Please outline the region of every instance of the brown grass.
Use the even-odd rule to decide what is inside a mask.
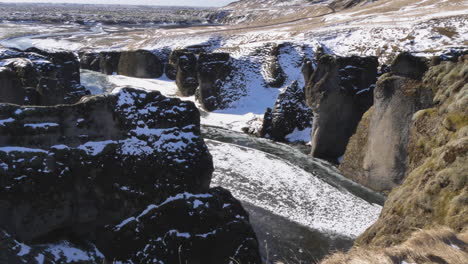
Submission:
[[[418,264],[427,263],[464,264],[468,263],[468,229],[459,234],[455,234],[451,229],[443,227],[431,230],[421,230],[414,232],[407,241],[400,245],[388,248],[381,248],[361,247],[355,248],[347,253],[337,253],[323,260],[320,264],[400,264],[404,261],[407,263],[414,263]]]

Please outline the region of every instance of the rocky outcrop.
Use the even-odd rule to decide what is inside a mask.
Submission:
[[[176,77],[176,82],[178,89],[179,95],[184,96],[191,96],[195,94],[196,89],[199,85],[198,81],[197,72],[197,58],[194,53],[179,51],[170,57],[175,57]]]
[[[101,52],[99,56],[99,68],[101,72],[101,73],[109,75],[116,74],[118,71],[119,64],[121,52],[117,51],[111,51],[107,52]]]
[[[26,100],[26,93],[25,89],[23,89],[21,85],[21,81],[15,73],[14,71],[9,68],[5,67],[0,67],[0,102],[7,102],[17,104],[23,104]]]
[[[311,60],[306,58],[303,62],[301,70],[303,75],[305,85],[307,85],[310,79],[314,72],[314,69],[313,64]]]
[[[80,61],[80,65],[81,69],[83,69],[95,71],[99,72],[100,70],[100,54],[97,52],[81,52],[79,53]]]
[[[279,95],[275,103],[273,110],[269,109],[265,114],[262,129],[260,136],[272,138],[277,141],[286,141],[286,136],[294,132],[295,130],[302,131],[312,126],[312,120],[313,116],[312,111],[305,103],[304,91],[295,80],[291,85],[287,87],[285,91]]]
[[[468,102],[466,96],[468,91],[467,56],[460,56],[457,62],[445,61],[428,69],[421,81],[414,80],[399,76],[385,77],[380,82],[400,85],[391,87],[387,86],[381,88],[396,88],[402,91],[388,90],[397,95],[404,92],[411,99],[414,93],[421,89],[431,94],[431,103],[426,109],[422,109],[412,114],[410,119],[406,119],[405,112],[399,111],[393,121],[398,118],[405,119],[408,123],[408,128],[404,128],[406,157],[404,167],[403,181],[400,186],[394,188],[389,195],[379,220],[364,233],[357,241],[359,245],[382,246],[396,245],[406,240],[415,229],[428,229],[440,226],[448,226],[456,232],[460,232],[468,226],[468,175],[465,168],[468,163]],[[395,158],[386,154],[387,148],[379,148],[383,151],[373,153],[391,159]],[[394,126],[391,131],[386,131],[394,134],[403,128]],[[389,118],[384,116],[375,116],[375,109],[372,118],[379,119]],[[387,144],[394,144],[399,142],[387,141]],[[389,170],[387,174],[392,175],[393,171]],[[361,150],[367,152],[367,147]],[[409,86],[412,82],[416,84]]]
[[[78,60],[72,52],[55,52],[45,51],[34,48],[31,48],[24,51],[11,49],[11,50],[0,50],[0,65],[6,68],[2,68],[2,79],[4,83],[2,86],[2,95],[0,98],[0,102],[4,102],[25,105],[45,105],[68,104],[75,103],[82,97],[90,93],[80,84],[80,68]]]
[[[4,104],[0,106],[0,170],[3,178],[0,184],[0,227],[17,240],[29,244],[41,244],[71,239],[79,241],[94,242],[108,260],[121,259],[145,260],[161,258],[170,261],[179,257],[182,249],[186,257],[194,254],[208,263],[222,263],[231,258],[248,259],[247,263],[258,263],[258,246],[246,214],[238,202],[225,190],[208,190],[213,168],[211,157],[200,135],[199,112],[193,103],[164,97],[158,92],[150,92],[129,88],[116,89],[112,94],[83,98],[78,104],[47,107],[26,107]],[[206,246],[212,246],[220,250],[213,251]],[[158,250],[166,242],[164,251]],[[157,240],[155,235],[160,235],[163,240]],[[194,234],[188,239],[185,233]],[[138,229],[128,230],[136,225]],[[15,264],[14,259],[7,263]]]
[[[429,64],[427,59],[423,57],[419,57],[411,55],[410,53],[405,52],[398,55],[395,59],[390,67],[391,72],[392,72],[396,75],[413,79],[417,80],[421,80],[428,68],[428,64]]]
[[[143,50],[137,50],[135,51],[123,51],[120,56],[118,67],[118,74],[132,77],[143,78],[158,78],[162,76],[164,71],[164,65],[162,61],[156,55],[149,51]]]
[[[390,73],[385,74],[380,78],[374,91],[374,105],[371,113],[368,113],[359,126],[357,132],[350,141],[347,151],[340,168],[344,175],[376,191],[388,191],[400,184],[406,173],[407,146],[409,138],[411,122],[414,113],[421,109],[430,107],[432,103],[430,90],[424,87],[421,82],[416,79],[420,77],[420,68],[417,67],[423,59],[414,57],[410,59],[406,53],[396,58]],[[399,64],[404,69],[398,69]],[[415,74],[408,69],[414,69]],[[415,79],[407,78],[412,75]]]
[[[312,108],[314,115],[314,124],[312,134],[312,156],[334,161],[344,154],[349,138],[353,135],[362,116],[369,108],[373,102],[372,96],[377,76],[377,72],[378,62],[376,57],[335,57],[326,54],[319,57],[317,68],[310,78],[305,90],[307,104]]]
[[[278,45],[274,44],[266,48],[270,48],[269,55],[265,63],[262,67],[263,67],[264,76],[266,84],[271,87],[278,88],[282,87],[286,79],[285,73],[281,67],[279,60],[280,50],[283,44]]]
[[[248,216],[238,201],[234,199],[229,192],[221,188],[215,188],[204,194],[196,194],[184,193],[170,198],[158,205],[150,205],[143,211],[117,225],[105,227],[103,239],[103,253],[111,259],[124,261],[130,263],[152,263],[156,262],[169,263],[205,263],[209,264],[228,263],[235,261],[239,263],[261,263],[258,253],[258,247],[256,237],[250,225]]]
[[[222,100],[220,97],[220,90],[225,80],[231,72],[230,57],[229,53],[201,53],[199,57],[197,70],[198,74],[199,88],[196,93],[196,98],[203,108],[208,111],[212,111],[218,108]]]

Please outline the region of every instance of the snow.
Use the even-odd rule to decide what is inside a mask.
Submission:
[[[41,149],[35,149],[23,147],[20,147],[9,146],[5,147],[0,147],[0,152],[4,152],[8,153],[13,152],[24,152],[41,153],[49,153],[45,150]]]
[[[0,126],[5,126],[5,124],[14,122],[16,120],[12,118],[10,118],[6,119],[0,120]]]
[[[285,137],[289,142],[310,142],[311,139],[312,127],[310,127],[303,130],[300,130],[297,128],[290,134]]]
[[[50,244],[45,246],[48,247],[44,250],[54,255],[55,261],[63,260],[64,257],[65,263],[74,263],[88,261],[99,261],[95,257],[90,254],[92,252],[87,252],[77,248],[72,245],[68,242],[65,241],[58,244]],[[105,257],[95,247],[93,252],[97,257],[101,258]]]
[[[212,181],[212,186],[221,186],[229,189],[236,198],[267,210],[310,228],[333,235],[337,234],[354,238],[358,236],[377,220],[381,210],[381,206],[369,203],[345,191],[337,189],[326,183],[316,176],[297,167],[286,161],[261,151],[206,139],[215,166],[215,170]]]
[[[108,140],[104,141],[98,141],[94,142],[90,141],[85,143],[85,144],[78,146],[77,149],[80,149],[86,151],[88,155],[96,156],[97,155],[101,153],[107,145],[116,143],[116,141],[111,140]]]
[[[36,124],[24,124],[24,127],[29,127],[35,129],[39,128],[48,129],[50,127],[56,127],[60,126],[56,123],[38,123]]]
[[[213,196],[209,194],[193,194],[185,192],[186,193],[181,193],[174,196],[169,197],[164,201],[161,203],[157,205],[153,204],[148,205],[146,209],[141,212],[137,217],[131,217],[124,220],[119,224],[114,227],[114,230],[118,231],[120,230],[129,223],[135,221],[139,222],[139,219],[146,215],[153,210],[177,200],[186,200],[192,198],[209,198]],[[195,202],[194,204],[194,209],[195,207]]]

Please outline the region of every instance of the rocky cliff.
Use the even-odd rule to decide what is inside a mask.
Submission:
[[[213,167],[211,157],[200,135],[199,113],[194,104],[164,97],[158,92],[149,93],[131,88],[116,89],[112,94],[83,98],[78,104],[43,107],[29,107],[7,104],[0,104],[0,170],[2,177],[0,184],[0,228],[5,240],[12,245],[0,253],[0,259],[5,258],[11,263],[22,263],[31,253],[36,258],[45,258],[51,247],[37,248],[37,244],[58,243],[63,240],[93,243],[101,252],[97,257],[113,260],[144,262],[157,259],[167,262],[182,258],[189,263],[226,263],[231,258],[246,262],[259,263],[258,247],[255,235],[249,224],[247,215],[240,204],[227,191],[220,189],[209,190],[209,186]],[[32,249],[25,253],[15,240],[26,244]],[[51,258],[58,263],[65,263],[51,254]],[[81,242],[79,249],[85,250]],[[165,244],[164,251],[158,250]],[[88,250],[86,254],[92,257]]]
[[[377,71],[378,63],[376,57],[337,57],[326,54],[318,58],[317,67],[315,71],[310,77],[306,86],[305,93],[307,103],[312,109],[314,116],[314,123],[312,133],[312,156],[337,162],[335,161],[344,154],[349,138],[353,135],[362,116],[369,108],[373,102],[372,95],[377,77]],[[306,77],[311,74],[306,72]]]
[[[432,228],[440,230],[442,226],[448,227],[458,234],[466,236],[468,224],[468,176],[466,170],[468,147],[468,101],[466,95],[468,91],[468,57],[462,53],[457,55],[434,57],[430,63],[423,59],[402,53],[393,63],[391,72],[380,77],[376,90],[374,107],[366,113],[350,143],[340,169],[349,177],[363,184],[378,190],[391,190],[379,220],[357,239],[356,244],[362,247],[370,246],[374,248],[352,253],[339,263],[353,263],[352,259],[365,254],[373,254],[374,250],[396,245],[411,245],[413,249],[419,245],[406,242],[416,229],[428,230]],[[435,251],[431,259],[447,259],[447,254],[441,251]],[[466,263],[467,257],[462,255],[457,262],[435,262],[440,263]],[[417,261],[412,254],[412,261]]]
[[[80,67],[77,56],[70,52],[55,52],[40,50],[35,48],[31,48],[23,51],[14,49],[4,49],[0,50],[0,102],[33,105],[49,105],[75,103],[83,96],[90,93],[84,87],[80,85]]]

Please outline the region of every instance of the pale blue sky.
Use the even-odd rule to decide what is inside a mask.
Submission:
[[[11,3],[14,2],[34,2],[57,3],[74,3],[97,4],[122,4],[145,5],[159,5],[182,6],[223,6],[231,2],[234,2],[234,0],[129,0],[68,0],[10,0],[8,1],[0,1],[1,2]]]

